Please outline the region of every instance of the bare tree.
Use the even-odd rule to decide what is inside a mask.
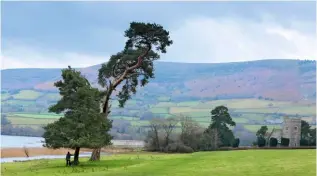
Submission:
[[[203,129],[196,121],[192,120],[192,118],[187,116],[181,116],[180,119],[181,130],[180,139],[182,143],[190,147],[194,150],[197,150],[199,146],[200,140],[204,131],[204,127]]]
[[[148,145],[148,149],[149,148],[152,150],[160,150],[161,146],[160,143],[160,139],[159,135],[160,131],[162,128],[162,119],[157,118],[153,118],[150,122],[150,126],[149,124],[150,129],[148,133],[148,135],[146,141]]]
[[[164,148],[165,147],[169,144],[170,140],[170,137],[172,133],[179,121],[178,118],[166,118],[168,119],[164,119],[162,125],[162,127],[165,133],[165,144]]]

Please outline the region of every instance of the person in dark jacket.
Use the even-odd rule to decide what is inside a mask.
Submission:
[[[66,155],[66,166],[70,166],[71,164],[70,160],[72,155],[73,154],[70,154],[69,150],[68,153]]]

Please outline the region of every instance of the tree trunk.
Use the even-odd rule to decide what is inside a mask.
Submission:
[[[214,149],[217,149],[218,147],[219,142],[218,139],[219,141],[218,133],[218,129],[216,129],[214,130],[215,134],[215,138]]]
[[[161,149],[160,144],[160,142],[157,129],[155,129],[156,145],[158,151],[162,150]]]
[[[90,159],[90,161],[100,161],[100,156],[101,148],[96,148],[94,149],[93,149]],[[107,99],[106,97],[105,104],[108,106],[106,106],[107,108],[102,107],[101,109],[101,113],[104,113],[105,114],[105,118],[107,118],[109,113],[110,106],[109,105],[109,99],[107,95]]]
[[[92,153],[91,158],[90,156],[90,161],[100,161],[100,154],[101,148],[97,148],[93,150]]]
[[[102,108],[101,107],[101,112],[105,114],[105,117],[106,119],[110,111],[110,107],[109,103],[110,99],[112,93],[117,87],[126,77],[129,72],[134,70],[140,67],[142,63],[144,57],[148,54],[151,49],[151,45],[149,43],[148,48],[142,55],[141,55],[137,58],[138,62],[134,65],[133,66],[126,69],[122,75],[118,78],[116,78],[112,85],[111,83],[110,83],[107,94],[105,97],[105,101]],[[100,154],[101,148],[97,148],[95,149],[94,149],[91,156],[90,161],[100,161]]]
[[[74,165],[78,165],[79,163],[79,155],[80,147],[76,147],[75,149],[74,158]]]

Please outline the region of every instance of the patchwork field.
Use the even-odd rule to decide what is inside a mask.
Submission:
[[[20,91],[18,94],[14,94],[13,96],[15,99],[28,100],[34,100],[41,96],[42,94],[42,93],[32,90],[24,90]]]
[[[201,176],[211,175],[232,176],[244,176],[248,175],[267,176],[271,175],[278,176],[316,176],[316,150],[246,150],[244,151],[201,152],[190,154],[166,154],[144,153],[138,153],[115,155],[103,157],[100,162],[88,162],[86,158],[80,158],[81,164],[77,167],[65,167],[65,162],[63,159],[49,160],[41,160],[24,162],[8,163],[1,164],[1,175],[12,176],[16,175],[23,176],[37,176],[35,175],[47,176],[53,174],[59,176],[65,175],[72,176],[90,175],[95,176],[101,176],[105,175],[110,176],[138,176],[142,175],[147,176]]]
[[[141,100],[130,100],[126,103],[129,108],[114,108],[118,105],[118,101],[113,101],[113,108],[119,113],[111,114],[109,118],[115,120],[122,120],[130,123],[132,127],[145,127],[149,125],[149,121],[140,119],[143,112],[146,111],[151,112],[153,117],[162,117],[160,118],[174,117],[179,115],[190,116],[194,120],[198,122],[201,126],[206,127],[210,124],[211,115],[210,112],[213,108],[220,105],[224,105],[228,107],[234,121],[238,124],[242,124],[245,129],[253,133],[263,125],[268,125],[270,130],[277,126],[280,127],[283,117],[287,115],[292,117],[297,115],[311,124],[315,124],[316,110],[315,104],[308,104],[304,101],[295,103],[293,102],[250,99],[232,99],[230,100],[198,101],[170,102],[159,102],[151,104],[150,107],[146,106],[143,106]],[[13,112],[6,115],[13,125],[24,126],[30,125],[34,127],[34,125],[44,125],[52,122],[63,116],[50,113],[29,113]],[[26,108],[33,105],[35,101],[19,100],[6,100],[5,103],[18,104]],[[50,97],[51,101],[53,98],[53,92],[42,96],[43,97]],[[124,115],[119,115],[120,111],[125,111]],[[167,96],[159,99],[169,100]]]

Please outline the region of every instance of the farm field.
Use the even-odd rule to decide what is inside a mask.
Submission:
[[[77,167],[65,167],[64,159],[48,160],[41,160],[24,162],[8,163],[1,164],[1,175],[11,176],[15,175],[24,176],[34,176],[39,175],[44,176],[52,174],[62,176],[62,175],[75,176],[87,175],[98,176],[106,175],[111,176],[117,176],[124,175],[132,176],[136,175],[153,176],[169,175],[176,176],[201,176],[210,175],[233,176],[231,175],[240,176],[250,175],[265,176],[271,175],[278,176],[303,176],[316,176],[316,150],[243,150],[240,151],[197,152],[192,154],[167,154],[145,153],[135,153],[114,155],[103,157],[100,162],[87,162],[88,158],[80,158],[81,164]]]
[[[34,100],[41,96],[42,94],[42,93],[32,90],[23,90],[21,91],[17,94],[16,94],[12,96],[16,99],[27,100]]]
[[[210,112],[215,106],[224,105],[228,107],[231,113],[233,120],[238,124],[243,124],[244,128],[251,132],[255,132],[257,130],[263,125],[268,125],[270,130],[275,126],[280,126],[283,117],[286,115],[302,117],[302,119],[310,123],[315,123],[316,111],[315,105],[309,104],[305,104],[305,102],[296,102],[298,103],[283,101],[277,101],[253,99],[232,99],[228,100],[200,101],[167,102],[159,102],[150,104],[147,111],[152,113],[154,117],[162,117],[160,118],[174,117],[178,115],[182,115],[192,117],[192,119],[198,122],[201,126],[206,127],[210,124]],[[6,115],[13,125],[23,126],[38,127],[35,125],[44,125],[53,122],[63,115],[59,115],[50,113],[37,113],[13,112]],[[147,110],[144,109],[133,108],[139,106],[136,104],[142,104],[141,100],[129,100],[126,106],[133,107],[129,109],[123,108],[114,108],[118,105],[118,101],[113,101],[113,108],[120,112],[121,111],[126,111],[125,115],[115,114],[110,115],[109,119],[116,120],[122,120],[130,123],[132,127],[140,127],[149,125],[149,120],[141,120],[141,114]],[[1,102],[13,104],[21,104],[21,106],[26,107],[34,105],[35,101],[19,100],[7,100]],[[54,98],[53,93],[42,95],[42,97],[49,97],[51,101]],[[159,97],[158,99],[166,101],[166,100],[170,100],[166,97]],[[3,94],[5,99],[8,94]]]

